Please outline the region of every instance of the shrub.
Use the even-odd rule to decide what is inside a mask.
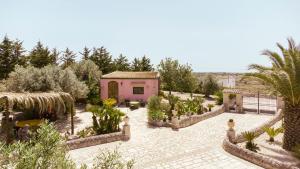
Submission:
[[[116,149],[113,151],[103,151],[96,157],[94,161],[95,161],[92,168],[95,169],[132,169],[135,162],[133,161],[135,160],[130,160],[126,162],[123,160],[118,150]]]
[[[116,99],[112,98],[107,98],[109,99],[105,99],[103,102],[104,105],[109,107],[113,107],[116,106],[117,102]]]
[[[73,161],[70,160],[67,155],[67,150],[64,141],[60,135],[60,133],[56,131],[53,125],[48,123],[45,123],[38,129],[36,134],[32,136],[30,142],[16,142],[12,144],[8,145],[1,144],[0,147],[0,163],[1,167],[8,168],[24,169],[39,168],[43,169],[50,168],[62,168],[75,169],[76,167]]]
[[[208,107],[208,111],[211,111],[214,106],[214,104],[208,104],[207,107]]]
[[[165,120],[166,116],[164,112],[160,110],[156,110],[158,111],[148,111],[148,118],[150,118],[152,120],[156,121]]]
[[[93,128],[92,127],[88,127],[84,129],[77,132],[77,134],[80,138],[84,138],[88,136],[93,134]]]
[[[176,111],[177,109],[177,115],[179,119],[181,115],[185,115],[187,111],[187,109],[185,103],[182,101],[178,101],[175,107]]]
[[[17,92],[42,92],[55,91],[60,92],[62,91],[71,94],[75,98],[86,98],[87,94],[88,94],[89,90],[87,86],[84,82],[79,81],[73,71],[69,68],[65,69],[61,69],[61,68],[57,66],[53,66],[49,65],[42,68],[41,69],[30,66],[26,67],[18,66],[15,67],[15,71],[10,73],[9,77],[6,81],[8,91]]]
[[[161,106],[161,98],[157,96],[152,96],[148,98],[148,111],[156,111],[160,110]]]
[[[247,132],[243,132],[242,134],[244,138],[245,138],[247,142],[246,143],[246,149],[247,149],[251,151],[256,152],[261,149],[257,146],[258,145],[254,143],[254,138],[255,140],[256,136],[254,132],[249,132],[249,131]]]
[[[274,127],[264,127],[263,129],[269,136],[269,140],[270,142],[274,142],[274,137],[275,137],[279,134],[283,132],[283,128],[279,128],[275,129]]]
[[[229,99],[232,100],[236,98],[236,94],[231,94],[233,93],[229,94]]]
[[[214,94],[217,96],[216,101],[217,106],[218,105],[222,105],[223,103],[223,92],[222,91],[218,91]]]
[[[105,134],[120,131],[119,125],[122,120],[122,117],[126,115],[125,114],[119,110],[110,106],[105,105],[103,106],[104,107],[87,105],[87,111],[89,111],[93,113],[93,129],[98,135],[101,134]]]
[[[215,92],[219,90],[220,87],[219,86],[216,80],[212,75],[208,75],[204,80],[203,84],[203,88],[202,89],[206,97],[210,97],[208,96],[211,95],[215,93]]]

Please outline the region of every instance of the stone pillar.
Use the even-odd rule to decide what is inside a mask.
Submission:
[[[233,143],[235,142],[236,134],[236,133],[234,129],[228,129],[227,132],[227,136],[230,142]]]
[[[172,114],[173,114],[171,121],[171,122],[173,126],[171,126],[175,129],[178,129],[179,127],[179,121],[177,115],[177,111],[176,110],[172,110]]]
[[[123,140],[127,141],[128,140],[130,139],[131,135],[130,129],[130,125],[128,123],[127,125],[123,125],[123,129],[122,132],[123,136]]]
[[[129,118],[127,115],[124,119],[124,123],[122,132],[123,136],[123,140],[127,141],[128,140],[130,139],[131,135],[130,129],[130,125],[128,124],[129,120]]]
[[[236,94],[236,101],[237,111],[238,113],[242,113],[243,111],[243,100],[242,95],[243,94],[240,93]]]
[[[225,111],[225,112],[229,112],[229,104],[230,100],[229,97],[229,93],[227,93],[223,92],[223,103]]]

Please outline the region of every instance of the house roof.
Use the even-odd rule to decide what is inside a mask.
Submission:
[[[130,72],[120,71],[117,71],[110,73],[102,76],[101,78],[104,79],[155,79],[159,78],[159,73],[157,72],[149,72],[151,71],[145,72]]]

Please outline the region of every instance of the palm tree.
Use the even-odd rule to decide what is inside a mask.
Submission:
[[[284,115],[283,113],[285,131],[284,129],[283,149],[290,150],[298,144],[300,144],[300,80],[300,47],[297,48],[294,40],[290,38],[288,41],[288,48],[284,48],[281,44],[277,43],[282,55],[268,50],[263,51],[263,55],[269,57],[272,63],[272,66],[268,67],[256,64],[249,65],[249,69],[256,70],[255,72],[246,74],[246,77],[253,77],[258,79],[268,85],[283,98],[284,102]]]

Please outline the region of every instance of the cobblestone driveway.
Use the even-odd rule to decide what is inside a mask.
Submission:
[[[225,152],[222,148],[222,141],[224,137],[228,119],[233,118],[236,122],[236,126],[237,132],[239,132],[254,128],[272,117],[268,115],[241,114],[224,113],[218,116],[198,123],[192,126],[175,131],[169,128],[153,128],[147,125],[146,108],[141,108],[134,111],[130,111],[125,108],[121,109],[128,114],[130,118],[131,130],[132,135],[130,140],[126,142],[120,141],[101,145],[74,150],[69,152],[70,156],[78,165],[85,163],[91,165],[95,156],[104,149],[114,149],[117,147],[125,159],[130,159],[132,158],[136,160],[135,168],[154,168],[168,168],[172,169],[191,168],[229,168],[227,169],[259,168],[259,167],[246,161],[240,159]]]

